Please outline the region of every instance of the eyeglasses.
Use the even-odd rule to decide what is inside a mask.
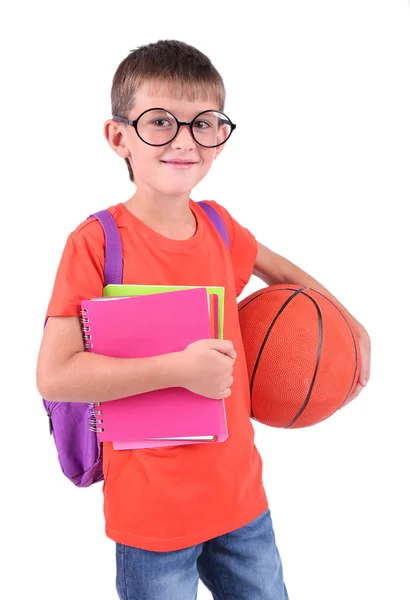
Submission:
[[[223,112],[215,110],[209,110],[201,112],[190,122],[181,122],[170,112],[162,108],[153,108],[145,111],[135,120],[131,121],[125,118],[117,116],[112,116],[113,120],[133,126],[140,139],[147,144],[153,146],[163,146],[169,143],[175,139],[181,127],[185,125],[189,127],[193,138],[199,145],[209,148],[215,148],[225,143],[229,138],[236,127],[227,116]]]

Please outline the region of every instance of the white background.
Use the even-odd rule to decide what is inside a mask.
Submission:
[[[115,600],[114,543],[105,537],[100,484],[80,491],[61,475],[42,403],[35,386],[35,369],[43,319],[66,235],[92,212],[127,199],[134,191],[124,163],[111,152],[102,135],[103,121],[110,116],[110,86],[117,64],[135,47],[167,37],[187,41],[208,55],[224,78],[227,90],[226,112],[239,127],[208,177],[191,194],[195,200],[209,198],[219,201],[262,242],[314,275],[367,327],[373,342],[372,373],[368,387],[354,403],[319,425],[302,430],[273,430],[255,423],[256,442],[264,462],[264,479],[291,600],[409,600],[409,466],[409,238],[405,210],[409,208],[410,126],[410,10],[406,0],[278,0],[231,3],[156,2],[15,2],[1,14],[1,235],[2,315],[1,506],[0,543],[2,550],[0,597],[9,600],[38,597],[44,600]],[[264,285],[253,277],[242,297]],[[211,594],[200,584],[199,600],[209,600]]]

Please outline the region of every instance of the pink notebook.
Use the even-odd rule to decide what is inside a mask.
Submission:
[[[227,435],[219,437],[221,438],[217,440],[215,438],[211,440],[180,440],[182,439],[174,440],[154,440],[114,441],[113,446],[115,450],[137,449],[146,448],[153,448],[164,447],[172,445],[189,445],[203,443],[210,441],[224,441],[227,437]],[[214,338],[218,338],[218,294],[209,294],[209,300],[212,304],[213,308],[213,312],[211,320],[211,329]],[[226,431],[225,415],[221,415],[222,421],[222,430]]]
[[[185,349],[187,345],[197,340],[212,337],[211,331],[208,294],[205,288],[190,289],[143,296],[86,300],[81,302],[82,310],[87,312],[84,326],[90,329],[85,333],[91,337],[89,351],[108,356],[123,358],[135,358],[152,356]],[[224,401],[206,398],[182,388],[167,388],[103,403],[96,405],[98,436],[101,441],[114,441],[118,444],[139,444],[131,447],[153,447],[186,443],[200,443],[208,441],[225,441],[227,433]]]

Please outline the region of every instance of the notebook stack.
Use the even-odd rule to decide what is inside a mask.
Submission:
[[[81,301],[83,328],[87,351],[107,356],[121,358],[141,358],[182,351],[190,344],[198,340],[223,337],[223,320],[224,288],[218,287],[109,285],[104,288],[103,297]],[[137,449],[190,444],[224,442],[228,437],[224,399],[210,399],[181,387],[161,389],[93,405],[92,424],[101,442],[112,441],[115,450]]]

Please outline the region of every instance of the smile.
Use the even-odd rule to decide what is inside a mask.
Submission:
[[[196,162],[191,162],[171,161],[161,161],[161,163],[169,166],[175,169],[176,169],[186,170],[196,165],[198,163]]]

